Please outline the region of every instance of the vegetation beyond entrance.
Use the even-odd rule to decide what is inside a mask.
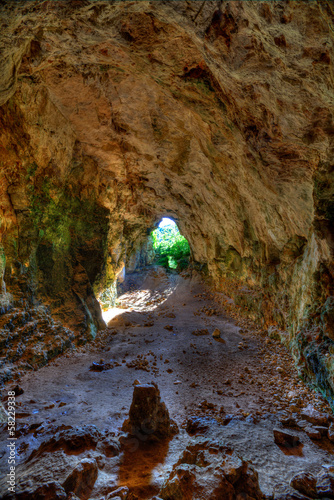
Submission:
[[[159,264],[167,268],[178,270],[182,270],[189,266],[190,250],[188,242],[180,233],[178,228],[175,222],[168,218],[163,218],[158,227],[151,234],[153,241],[153,246],[156,253],[156,259]]]

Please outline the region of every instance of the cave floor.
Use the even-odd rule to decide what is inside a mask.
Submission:
[[[28,461],[32,451],[38,448],[46,435],[60,426],[94,425],[98,428],[112,430],[118,437],[131,405],[134,380],[144,383],[156,381],[171,416],[178,424],[180,431],[170,442],[148,449],[145,443],[111,458],[103,457],[103,463],[90,498],[99,499],[117,485],[127,485],[141,498],[150,498],[157,493],[182,451],[193,438],[186,432],[184,422],[195,415],[206,419],[206,429],[201,433],[208,439],[218,439],[235,449],[243,458],[252,462],[259,475],[260,487],[265,494],[270,495],[276,483],[282,482],[287,484],[293,475],[301,471],[317,473],[325,466],[333,462],[334,444],[327,439],[313,440],[298,426],[291,431],[299,436],[302,445],[295,453],[274,444],[273,427],[283,427],[280,421],[283,411],[287,411],[297,419],[302,409],[309,405],[320,411],[331,412],[324,400],[299,379],[290,355],[282,344],[265,336],[264,332],[242,320],[237,322],[228,317],[196,275],[168,273],[161,268],[154,267],[144,272],[133,274],[128,278],[124,294],[119,298],[120,307],[104,314],[110,321],[107,329],[99,333],[95,340],[56,359],[40,370],[26,374],[18,381],[25,393],[17,397],[18,429],[40,429],[40,432],[22,432],[18,439],[18,475],[37,483],[54,477],[61,482],[80,459],[88,456],[95,457],[96,451],[86,449],[82,454],[48,453]],[[6,437],[3,430],[0,458],[6,454]],[[89,370],[93,363],[109,368],[102,371]],[[217,340],[211,335],[217,327],[222,334]],[[2,459],[1,474],[7,469]]]

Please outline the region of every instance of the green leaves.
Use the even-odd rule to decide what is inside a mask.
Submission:
[[[158,263],[168,268],[177,269],[184,269],[189,264],[190,248],[186,239],[180,233],[176,225],[171,225],[156,229],[151,234],[153,241],[153,246],[158,259]]]

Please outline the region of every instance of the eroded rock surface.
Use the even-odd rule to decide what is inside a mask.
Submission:
[[[134,388],[133,397],[129,413],[129,418],[124,424],[123,429],[131,435],[135,436],[144,441],[147,440],[167,438],[175,434],[178,430],[177,425],[170,417],[165,403],[161,401],[160,392],[156,383],[150,384],[137,384]]]
[[[109,305],[115,297],[115,279],[127,265],[131,270],[151,259],[147,234],[164,214],[172,216],[190,243],[195,264],[252,316],[268,327],[291,332],[285,336],[304,375],[333,401],[333,175],[333,10],[330,2],[206,2],[200,6],[197,1],[106,2],[102,1],[49,2],[25,0],[2,2],[0,99],[1,157],[0,173],[1,221],[0,281],[3,336],[9,335],[7,349],[11,350],[10,308],[24,313],[43,303],[49,313],[82,340],[93,337],[104,326],[96,296]],[[28,322],[21,334],[43,334],[45,330]],[[59,352],[67,342],[60,339],[53,353]],[[36,352],[28,359],[38,359],[45,354]]]
[[[173,468],[171,475],[166,481],[159,494],[162,499],[168,500],[172,498],[176,498],[181,500],[191,498],[195,500],[205,497],[213,499],[218,499],[222,498],[232,500],[240,497],[253,498],[257,500],[262,500],[264,497],[259,487],[257,474],[253,467],[245,461],[240,458],[229,449],[227,449],[217,443],[203,440],[196,443],[189,445]]]
[[[78,496],[80,499],[85,500],[89,498],[92,490],[96,481],[98,474],[98,468],[97,463],[95,459],[82,459],[66,479],[63,485],[63,487],[67,494],[71,493],[71,492]]]

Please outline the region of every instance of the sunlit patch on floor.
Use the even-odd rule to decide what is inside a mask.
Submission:
[[[135,311],[151,311],[155,309],[160,305],[164,303],[172,293],[176,290],[176,286],[172,286],[163,290],[163,292],[151,290],[139,290],[131,292],[126,293],[118,298],[118,302],[123,306],[131,309]]]
[[[106,324],[113,319],[118,316],[129,310],[127,309],[115,307],[114,307],[104,311],[102,309],[102,317]]]
[[[175,292],[177,285],[171,285],[170,287],[163,289],[163,291],[148,289],[141,290],[141,289],[125,293],[117,298],[117,302],[122,307],[114,307],[102,312],[102,317],[106,323],[118,316],[128,311],[148,312],[152,311],[162,304]]]

